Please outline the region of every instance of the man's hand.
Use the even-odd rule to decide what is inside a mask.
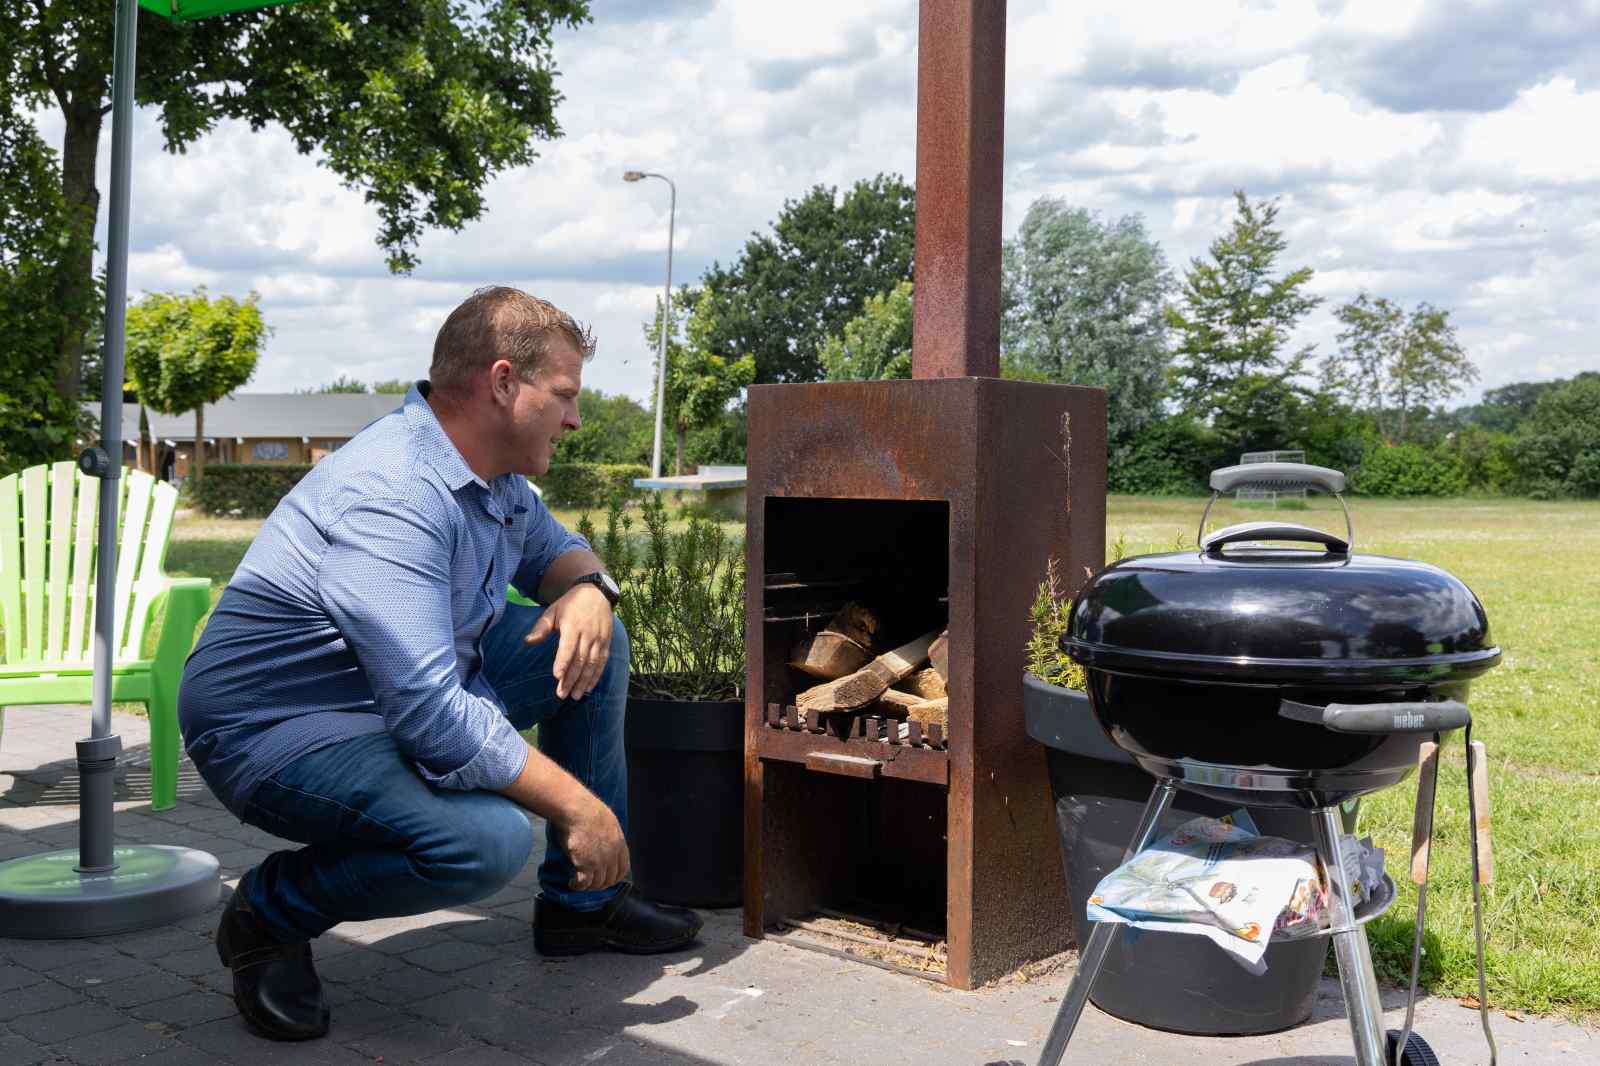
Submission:
[[[551,604],[524,638],[526,643],[535,644],[557,632],[559,641],[553,669],[559,699],[581,699],[593,690],[608,662],[613,625],[612,608],[604,593],[591,583],[576,584]]]
[[[576,870],[569,887],[576,891],[598,891],[614,885],[628,874],[631,860],[627,844],[617,819],[610,809],[596,798],[575,816],[564,823],[552,822],[552,827]]]

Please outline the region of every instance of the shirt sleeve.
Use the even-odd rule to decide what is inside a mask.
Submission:
[[[537,591],[547,569],[560,556],[576,549],[592,550],[588,541],[582,536],[567,530],[555,518],[537,495],[529,489],[525,505],[530,513],[520,562],[512,582],[520,593],[529,599],[537,601]]]
[[[519,776],[528,757],[528,746],[493,700],[467,691],[458,675],[452,617],[451,557],[453,533],[406,501],[367,500],[348,509],[328,531],[329,544],[318,573],[318,587],[323,603],[365,672],[388,731],[426,779],[445,789],[502,791]]]

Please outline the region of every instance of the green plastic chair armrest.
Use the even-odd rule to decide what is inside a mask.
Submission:
[[[180,668],[193,646],[195,628],[210,609],[210,579],[201,577],[166,579],[166,588],[155,600],[152,609],[164,599],[167,604],[154,659],[157,664],[176,662]]]

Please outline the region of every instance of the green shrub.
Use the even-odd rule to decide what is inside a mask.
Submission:
[[[605,532],[599,535],[587,513],[578,521],[578,532],[588,539],[622,590],[617,612],[630,636],[630,697],[678,701],[741,699],[745,683],[744,624],[745,565],[742,540],[727,537],[718,524],[695,516],[680,533],[670,532],[667,509],[659,493],[651,493],[641,508],[645,537],[632,536],[632,515],[625,513],[620,495],[609,502]]]
[[[1469,492],[1497,495],[1513,492],[1518,488],[1519,476],[1515,459],[1513,437],[1508,433],[1491,430],[1475,425],[1468,425],[1449,436],[1441,446],[1448,449],[1456,458],[1461,468],[1466,487]]]
[[[640,492],[632,486],[633,479],[649,477],[649,469],[641,464],[561,463],[552,465],[546,474],[534,479],[541,491],[546,504],[555,507],[586,509],[606,507],[612,496],[619,493],[626,498],[636,497]]]
[[[255,518],[266,517],[283,497],[313,468],[308,465],[211,464],[206,467],[203,477],[196,486],[190,481],[193,504],[205,513],[218,516]]]
[[[1060,647],[1060,639],[1067,631],[1072,601],[1061,588],[1057,558],[1048,559],[1045,579],[1040,585],[1031,609],[1032,631],[1027,647],[1027,670],[1042,681],[1065,688],[1082,691],[1086,689],[1086,675],[1083,667],[1070,658]]]
[[[1468,486],[1460,457],[1447,446],[1428,446],[1412,442],[1392,445],[1378,444],[1364,452],[1360,466],[1351,480],[1351,489],[1358,494],[1387,497],[1450,496],[1462,494]]]
[[[1219,453],[1219,440],[1213,431],[1193,419],[1180,416],[1152,421],[1123,441],[1113,442],[1108,451],[1108,490],[1112,492],[1148,495],[1197,495],[1206,492],[1208,475]]]
[[[1572,496],[1584,498],[1600,497],[1600,378],[1583,377],[1541,393],[1531,418],[1519,429],[1511,449],[1520,477],[1521,487],[1537,498]]]

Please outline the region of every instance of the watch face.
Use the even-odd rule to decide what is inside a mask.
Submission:
[[[601,587],[614,599],[620,597],[620,588],[612,577],[608,573],[602,572],[598,576]]]

